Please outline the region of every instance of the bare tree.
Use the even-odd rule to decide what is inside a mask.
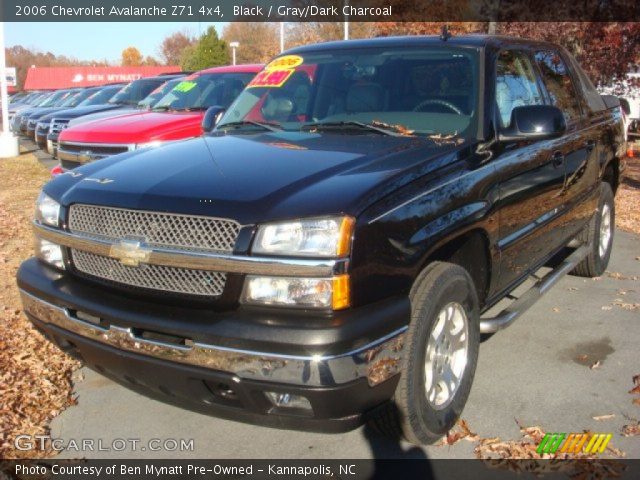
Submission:
[[[163,62],[167,65],[179,65],[185,49],[192,46],[196,43],[196,39],[189,34],[187,30],[175,32],[165,38],[162,42],[159,48],[159,54]]]

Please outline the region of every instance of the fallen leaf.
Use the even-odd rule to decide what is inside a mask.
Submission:
[[[614,309],[613,308],[613,307],[609,305],[605,306],[602,306],[601,309],[606,311]]]
[[[615,414],[605,414],[607,415],[593,416],[592,418],[597,421],[609,420],[610,419],[615,418]]]
[[[552,311],[556,313],[560,312],[560,309],[557,307],[555,307],[551,310],[554,310]]]
[[[633,424],[626,425],[622,427],[621,434],[626,437],[636,436],[640,435],[640,422],[636,422]]]
[[[471,431],[467,423],[464,419],[460,419],[457,423],[455,429],[450,430],[437,446],[441,446],[446,445],[450,446],[455,444],[464,439],[468,441],[473,442],[478,441],[479,436]]]
[[[588,359],[588,355],[584,354],[580,355],[579,355],[575,358],[579,361],[583,362],[587,360]]]
[[[637,398],[633,400],[632,403],[636,405],[640,406],[640,398]]]
[[[589,369],[595,369],[599,368],[601,364],[600,360],[597,361],[589,367],[591,368]]]
[[[623,451],[612,446],[608,446],[607,449],[609,451],[619,458],[623,458],[626,457],[626,453]]]
[[[640,385],[637,385],[632,389],[627,393],[634,394],[640,394]]]

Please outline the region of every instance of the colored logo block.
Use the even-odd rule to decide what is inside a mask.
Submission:
[[[612,433],[571,433],[567,435],[566,433],[547,433],[540,443],[536,451],[541,454],[571,453],[575,454],[583,452],[589,454],[603,453],[612,437]]]

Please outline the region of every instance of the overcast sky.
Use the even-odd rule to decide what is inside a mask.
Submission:
[[[161,42],[168,34],[186,29],[195,35],[206,30],[209,25],[214,25],[219,34],[226,23],[195,23],[173,22],[125,23],[90,22],[86,23],[38,23],[7,23],[5,25],[5,42],[7,46],[21,45],[45,52],[49,51],[57,55],[64,55],[82,60],[107,60],[119,63],[122,50],[129,46],[136,46],[144,56],[150,55],[159,58],[158,49]]]

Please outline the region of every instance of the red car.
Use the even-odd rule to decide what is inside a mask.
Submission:
[[[202,118],[209,107],[218,105],[227,108],[256,74],[262,70],[263,65],[238,65],[207,69],[186,77],[168,93],[149,111],[135,113],[84,123],[64,130],[59,137],[58,156],[63,170],[72,169],[86,163],[116,154],[141,148],[155,147],[167,142],[186,139],[198,136],[202,133],[201,124]]]

